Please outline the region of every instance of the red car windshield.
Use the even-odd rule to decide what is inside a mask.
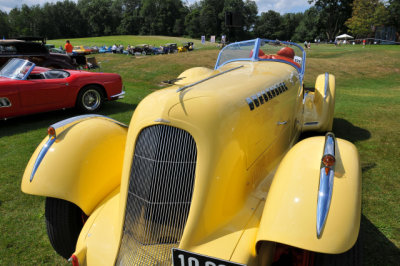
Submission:
[[[26,79],[32,70],[34,68],[35,64],[26,60],[19,59],[15,58],[13,58],[5,65],[3,67],[0,71],[0,76],[3,77],[14,79],[22,80]]]

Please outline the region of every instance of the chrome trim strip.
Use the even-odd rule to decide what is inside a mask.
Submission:
[[[327,97],[327,95],[329,87],[329,74],[327,71],[325,74],[325,80],[324,95],[324,101]]]
[[[97,118],[104,119],[119,125],[123,127],[128,127],[128,126],[118,121],[108,117],[100,115],[91,114],[89,115],[83,115],[77,116],[63,120],[52,125],[50,127],[54,128],[56,133],[55,137],[60,134],[65,130],[71,127],[76,124],[88,119]]]
[[[334,179],[334,166],[330,167],[326,167],[321,163],[319,184],[317,204],[317,224],[316,222],[317,237],[320,238],[325,225],[330,206],[332,195]],[[334,133],[328,132],[325,137],[324,152],[323,156],[330,155],[335,156],[335,138]],[[327,174],[325,168],[330,169]]]
[[[218,76],[226,73],[237,69],[243,67],[243,65],[236,67],[226,70],[222,72],[206,78],[196,82],[182,87],[177,90],[176,92],[179,92],[184,90],[188,88],[204,82],[211,79],[216,77]]]
[[[115,98],[120,99],[124,98],[126,92],[124,91],[121,92],[121,93],[110,96],[110,98]]]
[[[48,141],[46,143],[42,148],[38,155],[34,164],[32,172],[30,177],[30,181],[31,183],[37,170],[44,157],[47,153],[50,148],[55,141],[57,139],[54,137],[50,137]]]

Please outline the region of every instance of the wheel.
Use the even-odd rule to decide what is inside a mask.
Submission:
[[[77,240],[80,232],[87,217],[86,216],[79,207],[72,203],[61,199],[47,197],[45,204],[45,214],[47,233],[51,244],[58,254],[67,259],[71,256],[75,249]]]
[[[79,92],[76,105],[81,111],[86,112],[95,112],[100,109],[101,105],[102,105],[103,101],[102,93],[99,87],[92,85],[85,87]]]

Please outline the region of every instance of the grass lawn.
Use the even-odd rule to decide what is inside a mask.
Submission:
[[[400,156],[400,46],[340,46],[321,45],[312,47],[307,51],[306,86],[313,86],[316,76],[321,73],[328,72],[336,75],[336,104],[333,130],[337,137],[343,138],[355,143],[360,153],[363,176],[363,213],[361,233],[365,265],[400,265],[400,172],[396,163]],[[31,155],[39,143],[46,135],[47,128],[50,124],[78,114],[73,110],[51,112],[23,117],[0,122],[0,265],[62,265],[67,263],[53,251],[47,237],[44,219],[44,198],[23,194],[20,190],[21,179],[26,165]],[[151,92],[162,88],[161,81],[174,78],[187,68],[198,66],[213,67],[219,50],[207,48],[179,54],[139,57],[115,54],[95,55],[101,66],[101,72],[116,72],[122,76],[127,92],[125,99],[114,102],[106,103],[100,113],[128,124],[132,114],[139,101]],[[118,43],[129,44],[149,43],[157,45],[168,42],[180,43],[182,39],[152,36],[113,36],[77,40],[71,39],[72,44],[98,45]],[[64,44],[65,40],[47,41],[57,45]],[[200,43],[197,39],[196,47],[200,47]]]

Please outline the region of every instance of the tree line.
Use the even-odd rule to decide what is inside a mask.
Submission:
[[[257,37],[272,39],[299,41],[319,39],[324,40],[333,40],[338,34],[348,32],[360,38],[372,37],[377,26],[392,26],[400,30],[400,0],[390,0],[384,2],[380,0],[309,0],[310,8],[303,12],[281,14],[272,10],[258,14],[258,9],[254,0],[202,0],[190,5],[185,1],[181,0],[80,0],[76,2],[65,0],[60,2],[29,6],[23,5],[19,8],[15,8],[7,13],[0,10],[0,37],[8,38],[20,36],[41,36],[49,39],[106,36],[111,35],[152,35],[187,36],[198,38],[203,35],[207,36],[214,35],[218,36],[226,35],[229,41],[234,41]]]

